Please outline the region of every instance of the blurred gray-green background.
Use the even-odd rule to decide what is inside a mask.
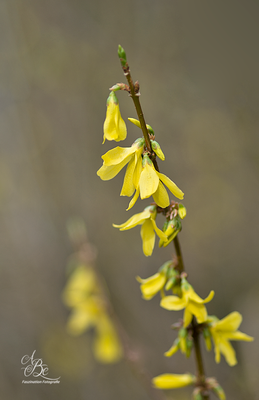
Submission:
[[[239,364],[231,369],[223,358],[219,365],[214,364],[214,353],[203,353],[207,375],[217,377],[226,391],[228,399],[259,399],[258,390],[259,348],[257,341],[259,298],[258,239],[259,117],[258,2],[237,0],[120,0],[0,0],[0,230],[0,300],[0,386],[1,398],[34,400],[53,399],[103,400],[120,399],[146,400],[150,398],[126,361],[106,367],[95,362],[91,350],[91,334],[72,339],[66,332],[65,327],[69,312],[62,303],[61,294],[66,282],[66,264],[73,250],[66,233],[66,221],[74,215],[83,218],[87,226],[89,239],[98,249],[97,267],[106,280],[114,307],[151,377],[166,372],[177,373],[194,372],[194,359],[186,360],[180,353],[169,359],[162,355],[172,344],[175,334],[169,326],[183,314],[161,310],[157,296],[149,302],[142,300],[136,275],[145,278],[156,272],[159,266],[172,257],[173,245],[163,250],[157,246],[152,257],[146,258],[142,253],[139,227],[126,232],[120,232],[112,227],[112,223],[120,224],[150,203],[138,201],[133,210],[126,212],[129,199],[119,197],[123,176],[123,172],[111,181],[102,182],[95,173],[101,165],[101,155],[117,144],[107,142],[102,146],[102,130],[109,87],[118,82],[125,82],[117,55],[117,47],[120,43],[126,50],[133,78],[140,81],[141,100],[146,120],[153,128],[167,159],[159,167],[185,191],[184,203],[188,211],[180,239],[189,278],[198,293],[204,298],[214,288],[216,295],[207,308],[209,312],[221,318],[235,309],[244,315],[240,330],[257,338],[254,343],[234,342]],[[21,357],[34,351],[49,366],[49,377],[62,376],[60,385],[22,385]],[[126,93],[118,93],[123,118],[136,117],[133,104]],[[140,133],[137,127],[127,122],[128,136],[121,146],[130,146]],[[190,390],[167,391],[168,399],[190,399]]]

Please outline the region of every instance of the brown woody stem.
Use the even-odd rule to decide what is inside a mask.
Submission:
[[[129,66],[127,62],[122,62],[121,58],[121,63],[123,70],[128,82],[130,95],[134,103],[136,110],[143,134],[145,141],[147,150],[148,150],[152,158],[153,163],[156,170],[159,171],[159,169],[154,155],[152,149],[149,135],[139,98],[140,95],[139,90],[139,86],[138,81],[134,84],[131,76]],[[197,369],[197,375],[198,385],[204,386],[205,380],[205,376],[204,369],[201,352],[199,337],[199,331],[197,328],[197,323],[193,317],[192,325],[193,331],[193,338],[195,353]],[[184,272],[184,267],[182,254],[178,236],[173,239],[178,262],[178,269],[180,273]],[[209,400],[209,394],[205,391],[201,393],[203,400]]]

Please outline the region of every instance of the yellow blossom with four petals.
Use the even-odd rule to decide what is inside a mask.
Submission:
[[[214,295],[214,291],[211,291],[209,295],[204,300],[197,295],[191,285],[187,282],[185,278],[182,278],[182,282],[181,286],[182,292],[182,297],[174,296],[167,296],[162,299],[160,305],[164,308],[168,310],[180,310],[184,309],[184,325],[185,329],[191,322],[194,315],[199,323],[204,323],[207,319],[207,312],[206,308],[204,304],[208,302],[212,299]]]
[[[157,226],[155,220],[157,213],[156,206],[149,206],[144,209],[144,211],[134,215],[124,223],[120,225],[113,224],[114,227],[118,228],[122,231],[127,230],[133,228],[138,225],[141,225],[141,236],[143,244],[143,253],[147,256],[151,256],[152,254],[155,243],[155,233],[161,238],[166,240],[166,236]]]
[[[166,185],[170,191],[174,194],[174,196],[182,200],[184,195],[174,182],[170,180],[167,176],[157,171],[154,166],[147,153],[143,155],[142,169],[138,170],[138,174],[136,178],[137,185],[135,194],[132,200],[131,200],[129,208],[131,208],[136,202],[139,196],[142,200],[153,196],[154,201],[159,207],[164,208],[168,207],[170,203],[169,197],[164,185]]]
[[[215,360],[218,364],[220,361],[220,354],[223,354],[227,362],[231,366],[237,365],[237,361],[235,351],[229,341],[234,340],[253,341],[254,339],[250,336],[242,332],[238,331],[238,329],[242,321],[242,315],[238,312],[232,312],[223,319],[219,320],[215,317],[211,317],[208,319],[210,323],[209,329],[213,339],[215,352]]]

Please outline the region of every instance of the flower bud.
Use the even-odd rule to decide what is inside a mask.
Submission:
[[[141,129],[141,125],[139,121],[137,119],[133,118],[128,118],[129,121],[133,123],[133,124],[137,126]],[[154,132],[151,126],[147,124],[146,125],[147,129],[149,133],[154,135]]]
[[[146,124],[146,126],[148,130],[149,133],[153,135],[154,135],[154,131],[152,127],[148,124]]]
[[[202,389],[199,387],[198,387],[194,389],[193,394],[193,400],[203,400]]]
[[[178,213],[181,219],[184,219],[187,213],[187,211],[183,204],[180,203],[178,207]]]
[[[165,285],[165,290],[167,290],[167,291],[174,287],[175,286],[177,282],[177,278],[175,277],[170,278],[167,282],[166,287]]]
[[[217,396],[220,400],[226,400],[226,396],[224,391],[222,387],[219,385],[216,386],[212,389],[213,391]]]
[[[226,400],[226,396],[224,391],[222,387],[219,384],[215,378],[208,378],[206,379],[206,383],[208,387],[208,388],[212,390],[220,400]]]
[[[176,236],[181,230],[182,228],[180,219],[176,217],[168,222],[167,225],[164,225],[164,229],[163,229],[168,238],[168,240],[166,241],[164,241],[161,239],[160,238],[159,247],[166,247]]]
[[[187,329],[183,328],[182,327],[179,331],[178,336],[180,340],[180,349],[182,353],[186,354],[187,346]]]
[[[123,49],[121,45],[119,45],[118,48],[118,55],[120,59],[122,66],[125,66],[127,62],[126,54],[124,49]]]
[[[152,149],[161,160],[165,160],[165,157],[158,142],[157,142],[153,140],[151,140],[151,145]]]

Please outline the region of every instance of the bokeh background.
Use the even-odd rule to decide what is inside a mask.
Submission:
[[[92,399],[109,400],[113,398],[143,400],[150,398],[132,368],[124,361],[108,366],[97,364],[91,352],[91,335],[86,334],[77,338],[68,335],[65,327],[69,312],[62,302],[61,294],[67,280],[66,265],[73,250],[66,231],[66,221],[75,215],[86,222],[89,239],[98,251],[96,267],[106,281],[114,309],[138,352],[142,364],[152,376],[167,372],[194,372],[194,359],[187,360],[180,354],[168,359],[162,355],[172,344],[176,334],[169,327],[182,315],[160,309],[157,297],[148,302],[142,300],[136,275],[145,278],[156,272],[160,265],[172,257],[173,245],[163,250],[156,247],[153,257],[146,258],[142,252],[138,227],[130,231],[120,232],[112,227],[112,223],[123,223],[132,213],[125,211],[129,198],[119,198],[123,172],[110,182],[102,182],[95,173],[101,165],[101,155],[113,147],[115,143],[102,143],[102,130],[109,87],[118,82],[125,82],[117,55],[117,47],[120,43],[126,50],[133,77],[140,82],[142,104],[146,120],[153,128],[167,159],[159,167],[177,183],[185,193],[184,203],[188,211],[180,239],[189,278],[198,293],[204,298],[212,288],[216,293],[214,300],[208,304],[208,312],[221,318],[237,309],[244,317],[241,330],[257,338],[254,343],[234,342],[239,361],[237,366],[230,368],[223,358],[219,365],[215,365],[213,352],[204,354],[206,373],[218,378],[230,399],[259,399],[258,389],[259,349],[258,345],[259,273],[258,265],[259,135],[258,21],[259,3],[253,0],[214,1],[210,0],[94,0],[1,0],[0,5],[0,231],[0,303],[0,390],[2,399]],[[49,366],[49,377],[62,376],[59,385],[22,385],[21,357],[34,351]],[[123,118],[136,117],[133,104],[126,93],[118,93]],[[190,389],[166,392],[168,399],[190,399]],[[140,134],[137,127],[128,123],[128,137],[122,145],[129,146]],[[134,213],[142,211],[144,202],[137,202]]]

